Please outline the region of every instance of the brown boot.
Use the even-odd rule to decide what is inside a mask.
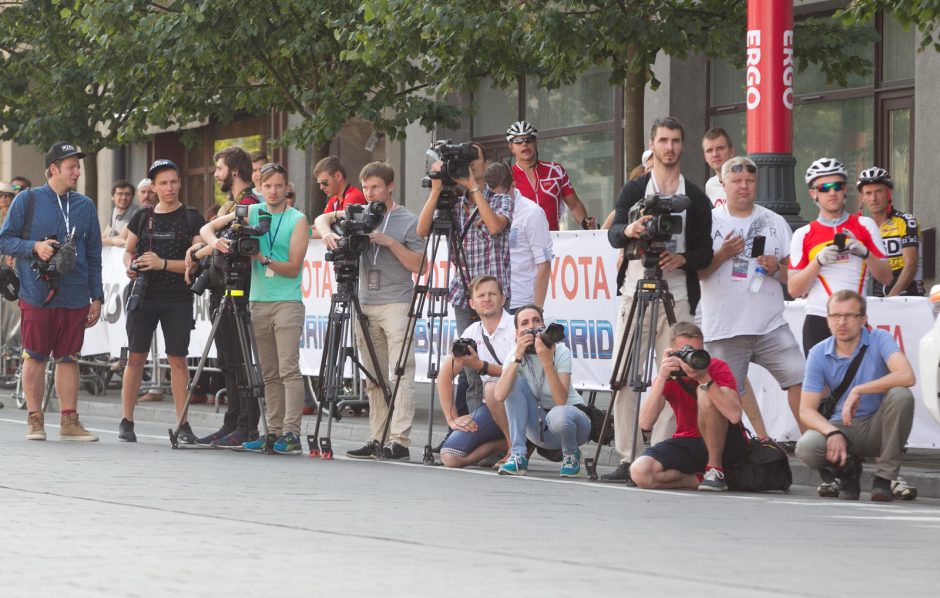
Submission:
[[[92,434],[85,429],[80,422],[78,414],[74,413],[61,416],[60,440],[67,441],[77,441],[94,442],[99,440],[98,437]]]
[[[27,440],[39,440],[43,441],[47,438],[44,426],[44,416],[42,412],[33,412],[28,414],[28,422]]]

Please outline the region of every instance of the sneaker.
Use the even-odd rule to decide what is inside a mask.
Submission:
[[[624,463],[620,463],[618,467],[613,472],[599,476],[599,481],[607,483],[622,483],[635,488],[635,484],[632,480],[629,472],[630,464]]]
[[[890,502],[894,500],[894,496],[891,487],[892,481],[880,477],[876,475],[873,479],[871,491],[871,500],[877,502]]]
[[[830,482],[822,482],[817,488],[817,494],[819,497],[832,498],[837,498],[841,489],[841,481],[839,478],[835,478]]]
[[[512,454],[507,460],[498,470],[498,474],[501,475],[526,476],[527,472],[528,459],[525,456],[517,454]]]
[[[118,440],[126,442],[136,442],[137,438],[134,429],[134,422],[130,421],[123,417],[119,425],[119,429]]]
[[[316,407],[312,406],[304,406],[302,411],[302,415],[315,415],[317,412]]]
[[[74,441],[95,442],[99,440],[97,436],[87,431],[81,424],[77,413],[72,413],[61,417],[60,430],[60,440],[65,441]]]
[[[899,477],[896,480],[891,482],[891,489],[895,498],[899,500],[914,500],[917,496],[917,489],[909,484],[903,479],[903,478]]]
[[[300,438],[295,434],[291,432],[287,432],[275,441],[273,448],[276,453],[283,454],[299,454],[302,452],[302,448]]]
[[[189,422],[185,422],[181,426],[177,437],[178,441],[184,444],[194,445],[197,438],[191,428]]]
[[[241,449],[252,452],[263,452],[267,446],[273,446],[277,440],[277,435],[273,433],[269,433],[264,436],[260,436],[256,439],[245,442],[241,445]]]
[[[232,432],[233,431],[224,427],[205,437],[197,439],[194,443],[198,446],[209,447],[215,447],[214,442],[220,440]]]
[[[396,442],[393,442],[384,448],[384,459],[393,460],[410,461],[410,452],[408,448]]]
[[[860,481],[858,477],[849,478],[847,477],[841,480],[842,483],[839,491],[838,498],[842,500],[859,500],[860,492]]]
[[[346,456],[359,459],[364,459],[373,458],[377,453],[379,446],[378,440],[371,440],[366,444],[358,449],[351,450],[346,452]]]
[[[28,413],[28,422],[27,440],[39,440],[44,441],[47,437],[44,427],[44,414],[41,412]]]
[[[231,431],[225,435],[210,442],[210,446],[214,448],[224,448],[241,450],[244,442],[254,439],[247,438],[238,431]],[[197,446],[204,439],[196,440]]]
[[[708,467],[701,480],[698,486],[698,491],[706,491],[721,492],[729,490],[723,471],[713,467]]]
[[[581,474],[581,452],[578,448],[574,454],[565,454],[563,457],[562,464],[560,470],[560,476],[565,477],[579,477]]]

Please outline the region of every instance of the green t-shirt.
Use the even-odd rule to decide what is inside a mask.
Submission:
[[[266,274],[267,268],[258,260],[252,260],[250,301],[266,302],[285,301],[302,301],[301,283],[302,279],[302,270],[294,277],[288,277],[277,274],[271,276]],[[259,237],[261,255],[269,257],[273,261],[285,261],[289,260],[290,243],[293,231],[298,221],[305,216],[302,212],[292,207],[287,207],[282,213],[271,213],[272,220],[269,232]],[[269,211],[266,202],[249,206],[249,226],[257,226],[259,222],[259,210]]]

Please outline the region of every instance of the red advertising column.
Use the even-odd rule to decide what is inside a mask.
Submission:
[[[795,160],[792,155],[792,126],[794,62],[793,9],[792,0],[747,0],[746,65],[747,146],[748,154],[759,166],[758,202],[786,217],[793,224],[797,223],[799,210],[794,191],[794,170]]]

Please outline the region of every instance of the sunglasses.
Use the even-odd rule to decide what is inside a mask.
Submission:
[[[327,180],[319,180],[321,181],[317,181],[318,186],[323,187],[327,186],[329,183],[329,181]]]
[[[831,183],[826,183],[815,186],[814,188],[818,191],[822,193],[828,193],[834,191],[838,192],[843,190],[845,187],[845,182],[833,182]]]
[[[287,193],[285,197],[288,199],[292,199],[295,198],[295,194],[293,193]]]
[[[266,163],[259,171],[262,176],[270,172],[275,172],[287,175],[284,167],[279,164],[275,163]]]
[[[739,174],[746,170],[749,173],[754,174],[758,171],[755,165],[744,163],[738,163],[728,167],[731,173]]]
[[[13,193],[9,193],[3,192],[4,193],[0,193],[0,197],[6,197],[11,199],[14,198],[14,194]]]
[[[532,137],[522,137],[518,138],[514,138],[511,143],[514,145],[532,144],[536,142],[536,138]]]
[[[17,184],[12,184],[13,188],[15,192],[17,192],[28,189],[30,187]]]

